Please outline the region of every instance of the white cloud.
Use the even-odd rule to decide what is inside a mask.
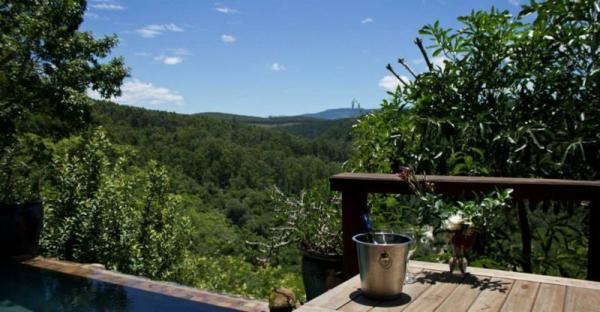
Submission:
[[[233,43],[237,41],[237,40],[234,36],[226,34],[222,34],[221,36],[221,40],[225,43]]]
[[[286,69],[286,67],[284,65],[277,62],[276,62],[271,65],[271,70],[274,71],[285,71]]]
[[[395,76],[391,75],[387,75],[385,76],[379,80],[378,85],[382,88],[387,91],[394,92],[398,86],[401,86],[401,83]],[[405,76],[400,76],[400,78],[404,81],[408,83],[409,79]]]
[[[519,7],[520,5],[520,4],[519,0],[508,0],[508,1],[511,5]]]
[[[164,33],[165,32],[183,32],[184,30],[180,27],[176,25],[171,23],[171,24],[152,25],[148,25],[138,29],[136,31],[139,35],[145,38],[153,38]]]
[[[184,101],[184,97],[177,92],[167,88],[154,86],[152,83],[142,81],[134,78],[124,82],[121,88],[123,94],[116,98],[111,98],[110,100],[123,104],[137,106],[143,106],[150,105],[154,106],[167,105],[183,105]],[[88,95],[93,98],[97,99],[101,99],[100,95],[96,92],[88,89]]]
[[[439,67],[443,69],[445,66],[445,61],[449,59],[444,56],[438,56],[430,59],[431,63],[435,66]],[[414,64],[424,64],[425,62],[425,60],[421,58],[417,59],[415,59],[411,62]]]
[[[179,56],[169,56],[162,55],[155,57],[156,58],[154,59],[162,62],[165,64],[170,65],[174,65],[179,64],[183,62],[183,58]]]
[[[84,15],[85,18],[94,19],[100,19],[100,15],[96,13],[90,12],[85,12]]]
[[[125,7],[119,4],[107,2],[98,2],[100,3],[91,4],[90,7],[94,9],[102,10],[121,11],[126,9]]]
[[[362,25],[372,23],[374,22],[374,19],[370,17],[367,17],[361,20],[361,24],[364,24]]]
[[[235,9],[222,6],[219,6],[215,7],[215,9],[216,11],[224,14],[234,14],[239,13],[239,11]]]
[[[434,66],[437,66],[443,69],[445,66],[445,61],[448,60],[446,57],[442,56],[432,57],[431,61]]]

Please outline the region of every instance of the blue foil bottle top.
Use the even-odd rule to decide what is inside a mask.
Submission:
[[[366,213],[361,215],[361,220],[363,228],[364,231],[368,233],[372,232],[372,223],[367,214]]]

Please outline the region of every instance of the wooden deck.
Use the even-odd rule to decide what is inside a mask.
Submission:
[[[397,299],[389,301],[370,300],[362,295],[360,289],[360,279],[358,275],[302,306],[298,311],[312,312],[341,311],[600,311],[600,282],[564,278],[469,267],[468,273],[463,276],[448,274],[448,264],[411,261],[407,270],[415,275],[415,282],[404,286],[403,295]]]

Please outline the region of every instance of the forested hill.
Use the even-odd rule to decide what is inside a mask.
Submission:
[[[329,121],[300,117],[261,118],[221,114],[212,114],[186,115],[118,105],[107,102],[97,102],[94,106],[94,120],[105,128],[115,143],[134,146],[137,150],[140,161],[155,159],[168,166],[172,170],[192,180],[194,184],[222,188],[249,188],[258,189],[276,185],[289,192],[296,192],[311,185],[314,180],[324,178],[340,169],[340,164],[348,158],[350,148],[349,133],[353,120],[341,120]]]
[[[351,108],[340,108],[336,109],[329,109],[321,112],[310,114],[306,114],[302,116],[314,118],[330,120],[334,120],[348,118],[357,118],[361,116],[369,113],[373,111],[373,109]]]
[[[349,131],[352,125],[358,116],[347,118],[337,118],[331,119],[314,117],[310,115],[288,116],[272,116],[265,118],[260,117],[219,113],[200,113],[193,116],[202,116],[225,120],[251,125],[273,128],[278,128],[303,137],[312,138],[323,138],[328,139],[335,138],[347,140]]]

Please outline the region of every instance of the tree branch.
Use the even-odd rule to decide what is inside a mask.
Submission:
[[[433,69],[433,65],[430,61],[426,51],[425,52],[425,48],[423,46],[423,42],[421,38],[417,37],[414,42],[418,46],[423,57],[430,71],[434,70]]]
[[[415,78],[417,78],[417,75],[407,63],[406,63],[404,58],[399,58],[398,60],[398,64],[399,63]]]
[[[391,65],[391,64],[388,63],[386,66],[386,69],[392,73],[406,88],[408,85],[394,70]]]

